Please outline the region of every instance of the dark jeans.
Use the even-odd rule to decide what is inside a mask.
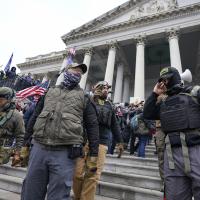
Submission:
[[[107,154],[112,154],[112,148],[113,136],[111,131],[107,131],[109,132],[107,133],[109,136],[109,138],[107,142],[108,149]]]
[[[148,137],[149,136],[144,135],[140,135],[142,136],[139,136],[139,142],[138,153],[138,157],[145,157],[145,148],[147,143]]]
[[[136,135],[132,132],[131,134],[130,143],[130,153],[131,155],[135,153],[135,151],[137,151],[139,145],[139,141],[135,146]]]
[[[55,150],[47,149],[44,146],[37,143],[34,143],[31,150],[29,164],[27,174],[23,183],[22,189],[21,200],[44,200],[47,193],[47,200],[57,200],[55,199],[64,200],[70,200],[70,192],[71,188],[75,164],[75,160],[69,159],[68,156],[68,147],[59,150]]]

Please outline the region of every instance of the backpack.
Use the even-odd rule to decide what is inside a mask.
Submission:
[[[138,119],[137,115],[134,115],[130,120],[130,126],[132,130],[136,130],[138,127]]]
[[[146,123],[146,122],[143,117],[142,112],[141,114],[137,114],[131,119],[130,124],[131,127],[134,132],[134,134],[139,135],[149,135],[149,129]]]

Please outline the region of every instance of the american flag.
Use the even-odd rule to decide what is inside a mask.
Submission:
[[[71,48],[69,49],[69,53],[74,56],[76,51],[74,46],[73,48]]]
[[[49,81],[45,81],[44,83],[34,86],[30,87],[27,88],[17,92],[16,94],[16,98],[23,100],[24,99],[31,96],[38,95],[43,96],[46,91],[49,85]]]
[[[70,47],[68,54],[66,62],[67,65],[69,65],[73,63],[73,58],[75,55],[75,51],[76,53],[75,47],[71,48]]]

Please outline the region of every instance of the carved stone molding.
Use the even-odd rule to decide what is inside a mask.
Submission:
[[[146,35],[137,35],[139,36],[135,36],[134,39],[136,41],[137,45],[145,45],[145,44],[147,41]]]
[[[133,27],[137,27],[144,26],[149,24],[154,23],[157,21],[168,20],[173,19],[177,16],[180,17],[187,15],[187,16],[193,13],[198,13],[200,10],[200,4],[194,4],[196,5],[191,5],[186,7],[173,9],[172,10],[168,10],[161,13],[157,13],[150,15],[149,15],[142,17],[136,18],[135,20],[131,20],[105,27],[101,27],[98,29],[93,30],[89,30],[85,32],[74,34],[73,35],[67,34],[62,37],[63,41],[67,44],[69,42],[71,42],[78,39],[88,38],[92,36],[94,37],[96,35],[107,34],[110,32],[114,32],[126,29],[127,28]]]
[[[178,28],[172,28],[168,30],[166,30],[166,32],[168,40],[176,38],[178,39],[179,33],[180,33],[180,29]]]
[[[88,47],[84,49],[83,50],[85,55],[87,55],[92,56],[90,55],[94,54],[94,49],[92,47]]]
[[[118,61],[117,63],[116,61],[116,66],[123,66],[124,68],[124,63],[122,61]]]
[[[67,57],[68,53],[68,51],[69,50],[65,49],[62,55],[63,57],[63,59]]]
[[[119,46],[116,40],[114,41],[107,42],[107,45],[109,49],[119,49]]]
[[[26,62],[19,64],[17,64],[17,67],[21,68],[26,67],[33,67],[34,65],[47,64],[51,64],[55,62],[62,62],[63,58],[63,53],[62,55],[48,58],[45,58],[37,60]]]

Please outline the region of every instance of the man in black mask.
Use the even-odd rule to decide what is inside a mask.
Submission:
[[[191,200],[193,195],[195,200],[200,200],[200,133],[200,86],[186,87],[182,83],[180,75],[176,68],[171,67],[167,67],[160,71],[160,77],[157,84],[155,86],[151,95],[146,101],[144,108],[144,117],[148,119],[161,120],[161,127],[165,134],[164,170],[164,178],[166,198],[170,200],[175,200],[179,199],[183,200]],[[157,98],[165,93],[168,96],[160,102],[157,102]]]

